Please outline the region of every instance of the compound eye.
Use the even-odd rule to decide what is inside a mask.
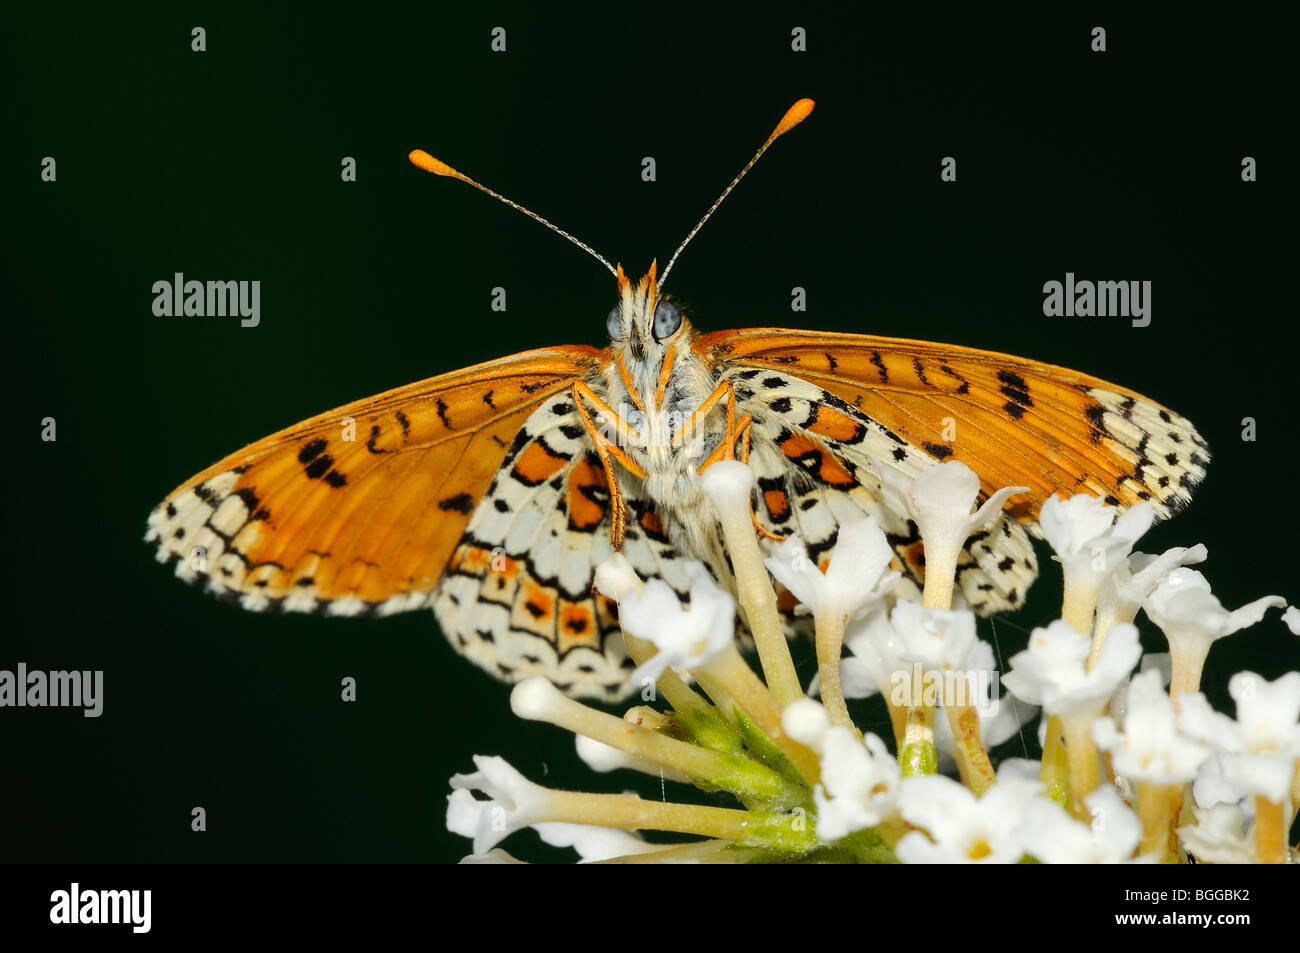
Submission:
[[[607,320],[607,330],[609,335],[612,340],[619,340],[621,336],[621,307],[615,306],[609,313]]]
[[[660,300],[656,306],[653,321],[653,334],[656,340],[663,340],[675,333],[680,328],[682,321],[682,314],[679,308],[671,302],[666,300]]]

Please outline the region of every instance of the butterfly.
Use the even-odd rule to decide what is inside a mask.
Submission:
[[[615,275],[618,299],[606,318],[607,347],[561,346],[528,351],[422,381],[330,410],[249,445],[183,482],[149,514],[146,539],[177,576],[249,611],[371,617],[432,608],[445,635],[461,653],[505,681],[542,674],[573,695],[619,699],[634,664],[623,649],[615,604],[592,589],[594,566],[620,550],[642,577],[658,577],[687,597],[686,559],[701,560],[723,584],[733,584],[715,515],[701,488],[700,473],[719,459],[741,458],[755,471],[754,531],[774,539],[796,532],[823,568],[842,524],[870,514],[887,532],[905,588],[923,585],[924,552],[916,525],[887,500],[879,472],[885,466],[911,477],[943,460],[963,460],[981,476],[980,502],[1001,486],[1028,486],[997,520],[968,540],[958,566],[957,588],[971,608],[984,614],[1015,608],[1038,572],[1030,537],[1041,505],[1052,493],[1090,493],[1119,508],[1147,500],[1163,518],[1185,507],[1209,460],[1206,444],[1187,419],[1132,391],[1059,366],[971,348],[867,335],[766,328],[699,333],[662,287],[678,255],[773,141],[809,116],[813,102],[797,102],[683,242],[660,276],[655,264],[636,282],[576,238],[418,149],[409,158],[421,169],[462,180],[520,210],[585,249]]]

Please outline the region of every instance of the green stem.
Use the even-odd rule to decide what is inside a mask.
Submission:
[[[937,772],[937,756],[934,744],[934,706],[917,705],[908,707],[903,743],[899,751],[899,760],[903,776],[908,777],[933,774]]]
[[[842,612],[819,612],[815,618],[815,641],[818,664],[820,695],[831,725],[847,728],[860,738],[861,734],[849,715],[840,680],[840,674],[843,638],[847,622],[847,615]]]
[[[1092,821],[1084,799],[1100,786],[1100,769],[1098,753],[1091,732],[1091,718],[1078,717],[1063,720],[1062,726],[1065,740],[1065,751],[1067,760],[1068,796],[1068,806],[1071,814],[1077,819],[1087,822]]]
[[[1049,716],[1039,778],[1043,783],[1050,798],[1063,806],[1068,803],[1067,782],[1067,763],[1065,747],[1062,738],[1061,722],[1059,716]]]

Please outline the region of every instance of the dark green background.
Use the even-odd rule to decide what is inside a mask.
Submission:
[[[813,118],[773,149],[678,264],[670,284],[703,329],[771,324],[911,336],[1005,350],[1076,367],[1142,390],[1195,420],[1215,452],[1208,479],[1190,510],[1143,541],[1144,551],[1204,541],[1212,555],[1204,570],[1230,608],[1269,592],[1296,597],[1294,282],[1294,78],[1286,32],[1266,18],[1141,22],[1108,16],[1109,52],[1088,51],[1094,15],[888,22],[844,9],[812,13],[733,6],[717,16],[650,5],[474,13],[427,4],[399,14],[370,3],[310,18],[158,6],[150,13],[7,13],[3,29],[3,303],[9,396],[4,528],[7,592],[0,667],[105,669],[105,715],[92,721],[71,710],[0,710],[0,858],[23,860],[455,860],[469,845],[443,830],[446,779],[478,753],[501,753],[539,782],[616,790],[636,780],[588,777],[562,732],[511,718],[506,689],[455,656],[426,612],[376,622],[253,616],[177,583],[141,541],[148,510],[176,484],[220,456],[270,431],[345,401],[513,351],[555,343],[600,343],[614,285],[601,267],[535,224],[463,186],[416,171],[404,156],[418,145],[547,216],[637,273],[668,254],[796,97],[817,99]],[[1084,278],[1153,280],[1153,323],[1043,317],[1041,284],[1069,270]],[[262,280],[262,326],[243,330],[235,318],[155,318],[150,285],[178,270],[193,278]],[[1206,686],[1222,706],[1227,673],[1246,665],[1272,677],[1298,665],[1297,644],[1273,613],[1260,627],[1214,649]],[[1060,577],[1049,563],[1036,603],[996,628],[1006,654],[1052,614]],[[1241,156],[1257,157],[1260,182],[1240,182]],[[507,27],[508,53],[489,52],[489,29]],[[939,182],[943,155],[958,157],[958,183]],[[809,29],[808,53],[788,50],[793,25]],[[359,182],[340,182],[340,157],[357,158]],[[359,702],[339,701],[340,678],[357,678]],[[189,832],[192,806],[207,808],[209,831]],[[490,288],[508,288],[508,312],[489,310]],[[808,289],[808,312],[789,312],[794,285]],[[58,442],[39,441],[43,416],[57,417]],[[206,27],[208,52],[190,52],[192,26]],[[655,156],[659,181],[641,182],[640,159]],[[56,184],[38,178],[45,155],[58,159]],[[1258,420],[1258,442],[1240,441],[1244,416]],[[535,857],[535,837],[520,835],[511,846]]]

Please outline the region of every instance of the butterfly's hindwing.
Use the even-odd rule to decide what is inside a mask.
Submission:
[[[433,603],[443,632],[457,649],[498,677],[511,681],[542,674],[574,695],[619,698],[629,689],[624,682],[633,664],[626,655],[612,602],[591,590],[595,566],[610,555],[610,496],[606,477],[569,393],[553,396],[530,416],[475,511],[439,585]],[[682,595],[688,591],[680,557],[664,534],[658,516],[637,480],[623,474],[620,480],[631,514],[623,552],[641,577],[661,577]]]

